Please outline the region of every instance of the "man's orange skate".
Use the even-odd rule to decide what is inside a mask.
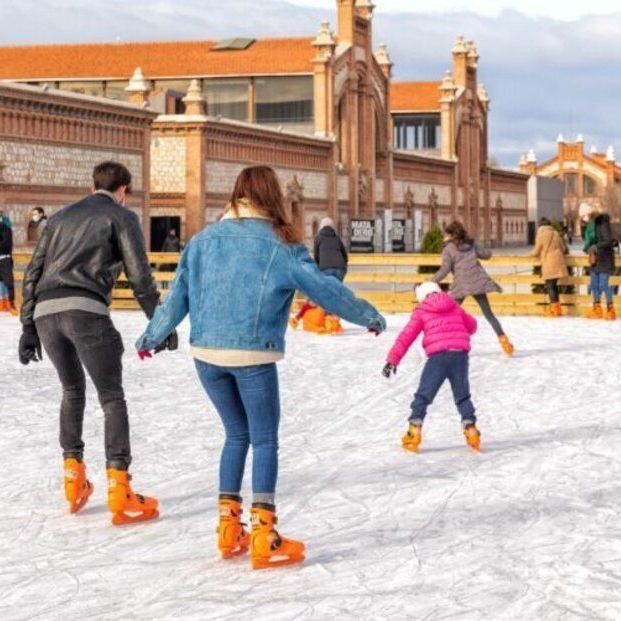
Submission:
[[[71,513],[76,513],[86,504],[93,491],[93,486],[90,481],[86,478],[86,469],[84,463],[74,458],[68,458],[64,460],[64,486],[66,499],[69,503]]]
[[[234,499],[231,497],[221,497],[219,500],[219,525],[217,529],[218,537],[218,546],[223,559],[228,559],[246,552],[250,545],[250,537],[241,521],[242,510],[241,499]]]
[[[305,546],[302,542],[281,537],[275,529],[277,521],[274,508],[267,505],[254,505],[251,511],[252,531],[250,552],[251,556],[251,564],[253,569],[258,569],[288,565],[298,563],[304,560]]]
[[[413,452],[419,452],[419,447],[421,443],[422,439],[422,425],[410,423],[408,430],[406,434],[402,439],[402,446],[407,450]]]
[[[475,424],[469,424],[464,428],[463,432],[466,439],[467,444],[476,452],[480,452],[481,448],[480,435],[481,435]]]
[[[608,304],[607,306],[607,310],[604,318],[609,321],[612,321],[616,320],[616,313],[615,309],[614,304]]]
[[[107,472],[108,480],[108,507],[113,514],[112,521],[113,525],[120,525],[150,520],[159,517],[158,502],[155,498],[147,497],[134,493],[130,485],[130,476],[127,471],[108,468]]]
[[[589,319],[603,319],[603,312],[602,308],[601,303],[594,303],[592,308],[587,311],[585,317]]]
[[[326,333],[333,335],[340,335],[344,333],[344,330],[341,324],[339,316],[334,315],[327,315],[325,318],[325,325]]]

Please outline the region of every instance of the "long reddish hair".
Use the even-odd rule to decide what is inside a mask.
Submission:
[[[285,207],[285,202],[279,181],[274,170],[267,166],[252,166],[242,170],[238,176],[230,200],[231,208],[237,215],[239,202],[245,200],[251,203],[254,208],[271,221],[280,238],[286,243],[302,243],[302,233],[294,224]]]

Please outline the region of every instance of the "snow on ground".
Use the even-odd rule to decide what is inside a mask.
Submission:
[[[575,319],[505,318],[504,323],[519,352],[512,361],[503,357],[488,325],[481,326],[471,358],[473,395],[479,410],[485,452],[477,456],[465,448],[448,389],[443,390],[429,415],[422,454],[405,453],[399,444],[423,358],[418,348],[409,355],[394,381],[379,376],[384,356],[405,316],[391,316],[389,334],[377,339],[353,327],[342,337],[319,337],[302,333],[289,334],[289,358],[280,365],[283,400],[279,502],[282,532],[308,542],[308,562],[294,569],[251,571],[245,560],[221,561],[215,547],[217,471],[222,432],[218,418],[197,384],[187,345],[141,364],[130,345],[145,324],[138,312],[113,315],[126,340],[126,384],[133,434],[135,489],[159,496],[163,516],[158,522],[122,528],[111,527],[105,504],[102,414],[90,389],[85,424],[88,463],[96,493],[80,516],[68,516],[61,490],[61,467],[57,439],[58,383],[49,361],[23,369],[16,360],[17,319],[0,317],[1,416],[0,461],[3,484],[0,496],[0,619],[367,619],[617,619],[621,617],[621,484],[620,325]]]

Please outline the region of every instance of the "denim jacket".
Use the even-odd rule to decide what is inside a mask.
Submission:
[[[358,298],[335,278],[321,273],[304,245],[282,243],[269,221],[256,218],[225,219],[203,230],[190,241],[181,258],[171,290],[164,303],[158,307],[142,336],[135,342],[138,350],[152,349],[162,343],[189,312],[191,325],[190,344],[195,347],[284,352],[285,348],[284,336],[295,291],[300,290],[329,313],[338,315],[348,321],[380,332],[385,329],[385,320],[372,305]]]

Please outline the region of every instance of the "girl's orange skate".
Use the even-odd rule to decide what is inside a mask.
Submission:
[[[344,330],[341,324],[339,316],[334,315],[327,315],[325,318],[325,328],[327,333],[333,335],[339,335],[344,333]]]
[[[504,334],[500,336],[499,335],[498,339],[501,346],[506,355],[510,357],[513,356],[515,350],[514,347],[507,336]]]
[[[419,452],[419,447],[421,443],[422,439],[422,425],[410,423],[408,430],[406,434],[402,439],[402,444],[405,449],[412,452]]]
[[[64,486],[66,499],[69,503],[71,513],[76,513],[86,504],[93,491],[93,486],[87,478],[85,472],[86,468],[84,463],[74,458],[68,458],[64,460]]]
[[[242,509],[241,498],[237,499],[222,497],[219,500],[219,525],[217,529],[218,537],[218,546],[223,559],[228,559],[246,552],[250,545],[250,537],[241,521]]]
[[[257,569],[294,564],[304,560],[305,546],[302,542],[281,537],[275,529],[277,521],[274,508],[267,508],[269,505],[253,505],[251,512],[252,529],[251,544],[251,564],[253,569]]]
[[[475,451],[480,452],[480,433],[475,424],[469,424],[464,428],[463,432],[466,439],[467,444]]]
[[[112,521],[113,525],[120,525],[150,520],[159,517],[158,502],[155,498],[147,497],[134,493],[130,485],[130,476],[128,472],[123,470],[107,469],[108,481],[108,507],[113,514]]]

